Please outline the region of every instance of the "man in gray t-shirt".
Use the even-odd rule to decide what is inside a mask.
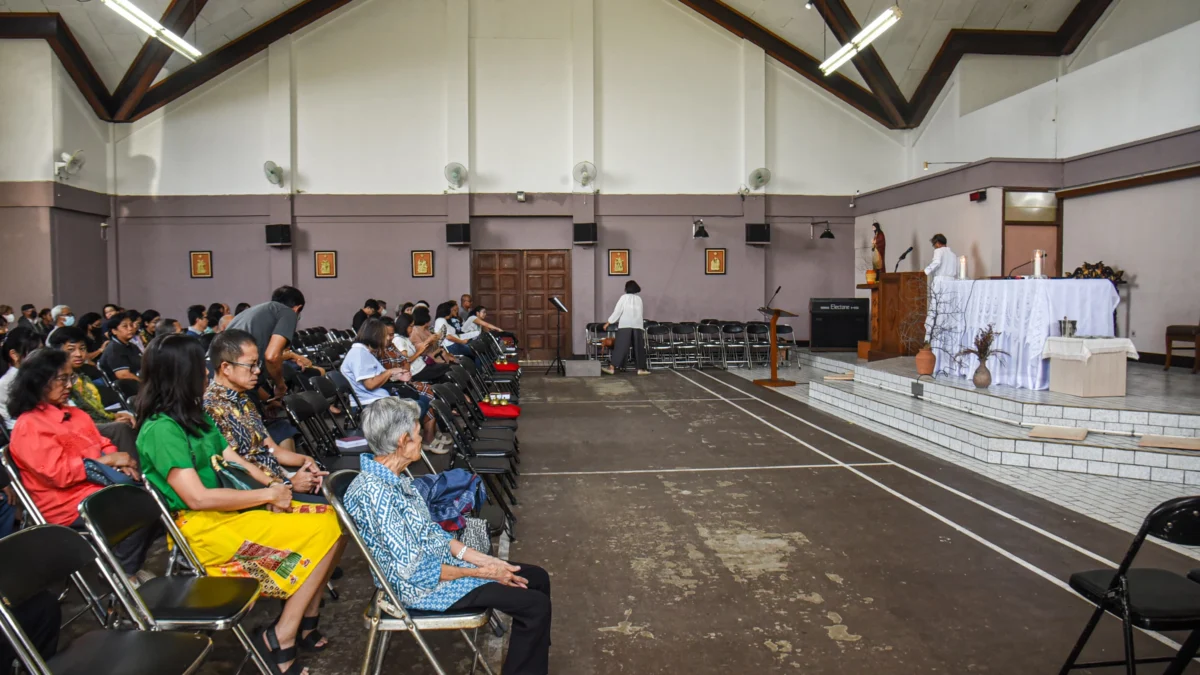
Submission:
[[[284,286],[274,291],[271,301],[251,307],[234,318],[227,328],[246,331],[252,335],[258,348],[263,371],[260,377],[274,384],[274,397],[281,397],[287,393],[283,372],[283,365],[288,347],[293,338],[305,300],[303,294],[294,287]]]

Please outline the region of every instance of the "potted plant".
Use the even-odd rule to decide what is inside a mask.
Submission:
[[[992,356],[1004,356],[1009,354],[1005,351],[995,348],[994,344],[1001,333],[995,331],[993,325],[990,324],[984,328],[980,329],[973,341],[974,347],[961,350],[955,357],[976,356],[979,360],[979,364],[973,376],[974,385],[978,388],[986,388],[990,386],[992,379],[990,372],[986,365],[988,360]]]
[[[872,284],[878,281],[877,272],[874,266],[872,250],[869,244],[867,246],[859,247],[856,252],[856,269],[865,273],[865,283]]]
[[[900,338],[908,353],[915,353],[915,363],[918,376],[933,376],[937,362],[935,350],[950,356],[950,347],[957,347],[956,318],[960,313],[953,295],[936,288],[930,289],[926,278],[922,275],[911,278],[908,282],[914,286],[908,293],[908,297],[925,298],[924,302],[914,303],[900,319],[899,330]]]

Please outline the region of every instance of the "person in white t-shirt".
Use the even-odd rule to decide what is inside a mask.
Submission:
[[[449,369],[449,364],[426,361],[426,357],[431,355],[439,347],[436,333],[415,344],[412,338],[415,326],[412,316],[402,315],[395,320],[395,335],[393,339],[393,345],[410,361],[410,371],[414,381],[435,383],[443,381]]]
[[[442,345],[449,353],[457,357],[467,357],[475,361],[477,366],[482,366],[478,357],[471,348],[466,345],[468,341],[460,337],[457,330],[450,320],[458,316],[458,304],[451,299],[439,305],[436,312],[433,332],[440,335],[444,329],[445,335]]]
[[[459,336],[469,341],[477,337],[484,332],[493,333],[497,333],[501,332],[498,327],[486,321],[487,317],[487,309],[481,306],[471,309],[467,318],[463,323]]]
[[[601,369],[610,376],[623,367],[632,342],[638,375],[648,375],[644,330],[643,304],[639,294],[641,289],[636,281],[631,280],[625,283],[625,293],[618,301],[612,314],[604,326],[605,331],[612,323],[617,323],[618,330],[610,358],[610,365]]]

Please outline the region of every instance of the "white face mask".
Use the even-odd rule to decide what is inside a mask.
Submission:
[[[15,321],[15,317],[12,313],[3,315],[7,323],[12,323]]]
[[[75,322],[75,318],[72,314],[64,318],[64,326],[67,327],[73,326]]]

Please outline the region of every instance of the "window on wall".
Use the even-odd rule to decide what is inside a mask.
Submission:
[[[1061,276],[1062,231],[1057,197],[1053,192],[1016,190],[1005,190],[1003,202],[1003,264],[1005,272],[1013,271],[1017,274],[1029,274],[1033,271],[1029,263],[1036,248],[1046,251],[1047,257],[1044,273],[1052,277]]]
[[[1005,223],[1058,223],[1058,201],[1056,196],[1053,192],[1031,191],[1005,191],[1003,218]]]

